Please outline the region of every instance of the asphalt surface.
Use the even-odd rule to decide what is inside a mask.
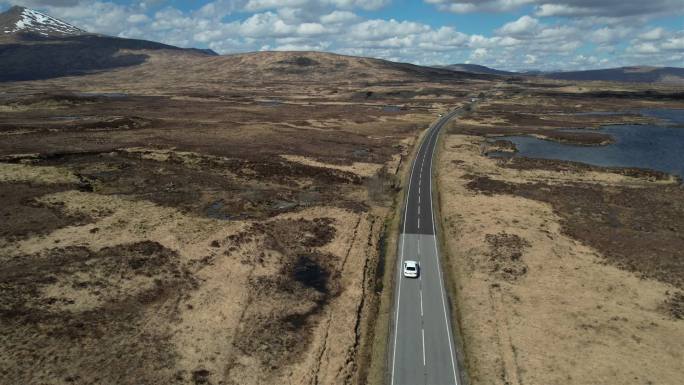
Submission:
[[[459,385],[459,376],[447,301],[440,264],[438,247],[435,231],[432,198],[432,167],[434,150],[438,134],[446,122],[459,114],[461,110],[456,110],[443,117],[428,130],[413,162],[403,216],[397,271],[398,277],[395,293],[394,321],[392,330],[391,367],[391,385],[416,385],[420,384],[443,385]],[[404,260],[414,260],[419,262],[419,278],[407,278],[403,276],[402,267]]]

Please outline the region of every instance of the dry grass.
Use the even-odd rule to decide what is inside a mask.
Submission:
[[[4,84],[0,125],[0,196],[6,204],[0,210],[0,260],[5,265],[0,290],[0,362],[4,376],[16,383],[37,384],[51,382],[93,383],[290,384],[361,384],[385,361],[383,336],[391,296],[387,271],[379,257],[379,240],[395,199],[398,179],[417,136],[439,112],[462,101],[465,94],[486,84],[437,71],[367,59],[312,53],[264,53],[213,58],[156,51],[145,64],[89,75]]]
[[[566,235],[561,218],[549,204],[512,195],[484,194],[473,191],[467,186],[474,175],[487,175],[496,180],[519,183],[542,181],[549,184],[586,183],[614,186],[650,185],[646,180],[606,172],[559,173],[540,170],[510,170],[479,154],[483,138],[449,134],[439,156],[439,180],[444,226],[451,258],[448,268],[458,288],[455,304],[460,314],[468,369],[472,384],[581,384],[650,383],[677,384],[681,378],[682,351],[678,348],[684,343],[684,328],[681,321],[670,315],[664,305],[678,289],[670,284],[644,278],[611,264],[600,252]]]
[[[20,182],[44,184],[70,184],[78,182],[78,178],[70,171],[64,168],[45,166],[40,167],[23,164],[0,163],[0,183],[16,182]]]
[[[85,192],[67,191],[43,196],[39,200],[42,204],[61,207],[64,214],[96,216],[90,224],[60,228],[46,235],[5,244],[2,250],[4,262],[12,266],[18,255],[39,259],[59,248],[70,258],[75,247],[94,253],[127,245],[151,242],[177,255],[174,265],[192,278],[192,285],[178,292],[150,298],[153,307],[146,311],[144,327],[138,324],[136,333],[150,333],[173,349],[175,357],[152,373],[147,373],[146,378],[167,381],[171,377],[190,381],[194,373],[201,372],[211,382],[223,379],[229,383],[252,383],[313,382],[314,377],[325,383],[336,383],[354,376],[355,355],[357,312],[349,312],[363,302],[365,271],[358,268],[373,260],[378,235],[376,214],[359,214],[347,210],[321,207],[278,216],[259,224],[280,226],[331,218],[334,237],[330,242],[314,239],[323,244],[306,250],[326,256],[332,293],[328,305],[311,315],[317,322],[302,320],[308,332],[292,346],[286,340],[272,341],[267,346],[277,360],[272,363],[258,351],[234,349],[247,334],[257,333],[250,344],[286,331],[264,330],[261,317],[271,314],[304,314],[317,308],[316,290],[308,289],[295,297],[252,287],[253,283],[281,279],[295,250],[296,238],[288,237],[282,240],[294,245],[282,250],[274,249],[267,233],[252,229],[255,222],[243,221],[230,222],[201,218],[148,202],[111,197]],[[106,265],[94,263],[91,268],[72,272],[49,269],[42,272],[57,278],[38,286],[30,314],[72,313],[76,318],[120,304],[127,298],[155,290],[157,280],[165,280],[156,269],[149,274],[119,275],[104,269]],[[9,376],[27,384],[59,376],[52,365],[28,366],[10,366]],[[111,373],[85,361],[68,368],[66,373],[76,373],[80,381],[92,381],[98,378],[116,378]],[[6,363],[24,361],[24,353],[14,347],[17,329],[10,329],[1,336],[8,348],[2,356]],[[97,342],[82,340],[74,353],[90,350],[94,355]],[[140,370],[153,370],[151,360],[126,363]],[[41,355],[62,344],[32,347],[33,354]],[[315,297],[311,303],[305,302],[307,290]],[[127,377],[116,377],[118,383],[132,383]],[[87,258],[93,263],[101,258],[112,260],[109,256]],[[40,301],[47,298],[52,304],[45,308]],[[166,311],[154,312],[161,305]],[[277,367],[287,363],[286,370]]]
[[[361,177],[370,177],[376,174],[384,165],[371,163],[357,162],[353,162],[352,165],[338,165],[320,162],[310,158],[294,155],[283,155],[281,156],[289,161],[301,163],[309,166],[330,168],[353,173]]]

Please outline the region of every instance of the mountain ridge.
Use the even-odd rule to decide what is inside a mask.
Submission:
[[[473,73],[480,74],[484,74],[506,76],[516,76],[521,74],[519,73],[495,69],[493,68],[482,65],[466,63],[461,63],[457,64],[454,64],[437,67],[456,71]]]
[[[572,71],[528,71],[522,72],[504,71],[481,65],[473,64],[453,64],[438,67],[441,68],[477,74],[485,74],[503,76],[517,76],[538,77],[557,80],[580,81],[601,81],[622,82],[645,83],[665,83],[684,84],[684,68],[679,67],[653,66],[630,66]]]
[[[588,81],[612,81],[623,82],[646,83],[669,83],[684,84],[684,68],[676,67],[642,66],[626,66],[613,68],[595,69],[579,71],[561,71],[543,75],[544,77],[552,79],[561,80]]]
[[[0,15],[0,33],[5,34],[23,34],[27,33],[40,35],[46,37],[57,37],[72,36],[88,34],[88,32],[75,26],[61,20],[35,10],[19,6],[14,6]]]

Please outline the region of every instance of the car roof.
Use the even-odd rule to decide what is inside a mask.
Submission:
[[[418,263],[416,261],[408,260],[404,262],[405,266],[412,266],[414,267],[418,265]]]

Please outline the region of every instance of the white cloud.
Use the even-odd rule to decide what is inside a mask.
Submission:
[[[558,16],[591,16],[595,15],[594,11],[590,8],[586,7],[580,7],[563,4],[542,4],[537,8],[536,15],[541,17]]]
[[[349,37],[354,39],[369,40],[382,40],[395,37],[400,37],[413,34],[429,32],[431,27],[418,23],[406,21],[397,21],[393,19],[387,20],[375,19],[361,22],[352,26],[349,30]]]
[[[374,10],[379,9],[388,4],[390,0],[249,0],[243,10],[254,12],[284,8],[334,8],[351,9],[358,8],[366,10]]]
[[[641,17],[656,16],[674,12],[675,13],[681,13],[684,11],[680,0],[652,0],[648,1],[636,0],[623,0],[619,1],[609,0],[540,0],[535,2],[540,3],[537,9],[536,14],[541,17],[557,16],[568,17],[600,16],[613,18],[628,17]]]
[[[153,21],[150,25],[150,29],[157,31],[180,30],[192,29],[196,24],[198,20],[186,16],[179,10],[172,8],[166,8],[155,13]]]
[[[280,19],[279,19],[277,15],[271,12],[253,14],[240,25],[240,32],[242,36],[254,38],[264,38],[280,36],[286,36],[295,33],[297,30],[297,26],[287,24]]]
[[[334,10],[336,11],[324,15],[320,17],[320,22],[327,24],[332,24],[349,23],[357,20],[360,18],[355,14],[351,12],[347,11]]]
[[[426,3],[435,5],[441,10],[457,13],[486,12],[506,12],[519,9],[525,6],[534,5],[536,10],[535,14],[540,17],[548,17],[552,16],[569,17],[601,16],[612,17],[647,17],[668,14],[683,14],[684,10],[681,0],[651,0],[647,1],[637,0],[516,0],[425,0]]]
[[[0,3],[9,6],[16,5],[31,8],[58,7],[71,7],[75,6],[79,4],[80,0],[4,0],[0,2]]]
[[[127,17],[127,19],[128,23],[135,24],[144,23],[149,21],[151,19],[144,14],[132,14]]]
[[[318,23],[302,23],[297,28],[297,33],[301,35],[308,36],[313,36],[325,34],[328,32],[322,24]]]
[[[630,52],[640,54],[646,54],[659,53],[660,49],[654,44],[649,42],[644,42],[646,43],[640,43],[634,46],[631,46],[629,49]]]
[[[655,28],[639,35],[626,50],[626,53],[642,60],[646,57],[665,63],[669,63],[680,67],[682,62],[679,54],[684,53],[684,31],[680,31],[672,34],[661,28]]]
[[[75,6],[67,7],[61,5],[57,6],[53,6],[39,7],[47,9],[50,15],[66,21],[73,21],[80,28],[90,31],[95,31],[108,34],[117,35],[121,32],[123,26],[128,26],[128,17],[132,14],[138,12],[133,12],[127,7],[113,3],[107,2],[94,1],[85,6],[82,4],[76,4]]]
[[[391,0],[330,0],[330,3],[336,6],[343,8],[355,8],[357,7],[366,10],[376,10],[381,8],[389,4]]]
[[[663,38],[665,34],[665,30],[661,27],[657,27],[639,35],[638,38],[641,40],[648,41],[659,40]]]
[[[273,50],[278,51],[321,51],[325,50],[329,47],[329,43],[323,42],[311,44],[303,43],[289,43],[276,46]]]
[[[513,10],[525,5],[534,3],[534,0],[424,0],[428,3],[436,5],[441,10],[457,13],[465,13],[485,11],[492,12],[503,12]]]
[[[489,51],[485,48],[478,48],[471,52],[472,53],[470,57],[471,60],[480,61],[488,57],[489,53]]]
[[[511,36],[529,35],[537,32],[539,28],[539,21],[536,19],[527,15],[521,17],[517,20],[506,24],[497,30],[496,32],[501,35],[513,35]]]
[[[668,39],[662,44],[662,48],[666,50],[677,51],[684,51],[684,35],[681,36],[675,37],[673,37]]]
[[[450,49],[456,47],[464,47],[468,41],[468,35],[457,31],[451,27],[442,27],[437,30],[432,30],[419,34],[418,37],[419,44],[424,47],[435,47],[435,49]]]
[[[207,18],[220,19],[241,9],[246,5],[246,0],[215,0],[215,1],[207,3],[201,7],[195,12],[195,16],[200,17]]]
[[[592,31],[588,36],[590,41],[597,44],[602,45],[614,44],[622,40],[632,32],[631,28],[623,27],[605,27]]]

